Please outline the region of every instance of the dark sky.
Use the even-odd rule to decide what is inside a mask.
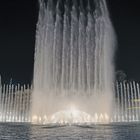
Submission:
[[[18,83],[30,83],[32,79],[33,67],[34,52],[35,36],[35,31],[38,13],[38,4],[37,0],[3,0],[0,4],[0,72],[2,76],[3,81],[9,82],[11,77],[13,78],[14,83],[20,82]],[[138,0],[108,0],[109,8],[113,25],[114,25],[118,40],[118,45],[116,53],[116,61],[115,59],[116,66],[116,70],[123,70],[127,75],[128,79],[132,79],[140,81],[140,23],[140,10]]]

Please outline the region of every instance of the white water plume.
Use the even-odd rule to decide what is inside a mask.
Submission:
[[[88,0],[86,3],[82,0],[72,0],[74,1],[66,0],[58,0],[55,2],[52,0],[48,0],[47,2],[43,0],[39,0],[39,15],[36,34],[35,60],[34,67],[33,91],[32,100],[32,116],[38,116],[41,118],[46,115],[51,116],[57,112],[69,109],[73,105],[82,112],[85,112],[93,116],[97,113],[98,114],[106,114],[111,115],[111,111],[114,93],[114,62],[113,64],[115,45],[115,34],[110,20],[106,2],[105,0],[94,0],[96,1]]]

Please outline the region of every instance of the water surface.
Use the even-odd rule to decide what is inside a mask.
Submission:
[[[140,124],[130,124],[104,125],[99,125],[79,126],[45,126],[35,125],[25,124],[5,123],[1,123],[0,126],[0,140],[140,140]]]

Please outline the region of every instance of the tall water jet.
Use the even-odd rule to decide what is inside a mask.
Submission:
[[[44,0],[39,0],[39,15],[36,34],[35,60],[34,67],[33,91],[32,98],[32,115],[34,119],[38,119],[39,122],[50,121],[55,120],[56,122],[63,121],[68,122],[70,119],[62,116],[72,108],[77,112],[82,111],[78,114],[86,114],[80,122],[91,121],[99,121],[107,119],[111,114],[111,108],[113,104],[114,84],[114,64],[113,62],[115,46],[115,34],[110,20],[106,2],[105,0],[90,0],[86,1],[82,0],[59,0],[55,1],[51,0],[46,1]],[[57,120],[53,118],[57,116]],[[69,113],[73,114],[71,110]],[[84,117],[88,118],[90,119],[85,119]],[[89,114],[89,118],[87,114]]]

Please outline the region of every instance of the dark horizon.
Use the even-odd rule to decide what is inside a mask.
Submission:
[[[19,83],[23,84],[23,83],[27,84],[32,82],[33,74],[34,53],[36,25],[38,17],[38,4],[37,0],[32,0],[28,1],[26,0],[22,1],[14,0],[12,1],[2,1],[0,7],[0,16],[1,20],[0,25],[0,73],[2,77],[2,81],[6,83],[10,82],[11,77],[13,79],[13,83]],[[139,38],[140,26],[140,17],[139,12],[140,14],[139,6],[138,2],[133,1],[133,3],[129,0],[118,0],[110,1],[112,0],[107,0],[111,18],[116,32],[118,43],[115,58],[116,71],[122,70],[126,73],[127,79],[132,80],[140,81],[140,67],[139,63],[140,57],[140,43]]]

